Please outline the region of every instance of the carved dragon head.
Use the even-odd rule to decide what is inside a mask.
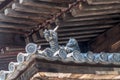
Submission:
[[[67,48],[71,50],[68,52],[71,52],[75,50],[81,51],[80,50],[77,40],[73,38],[70,38],[67,44],[66,45]]]
[[[57,40],[58,39],[56,30],[59,28],[57,27],[53,30],[49,30],[45,29],[44,34],[45,39],[49,42],[52,41]]]
[[[48,42],[53,41],[57,39],[57,33],[53,30],[45,30],[44,32],[44,36],[45,38]]]
[[[71,47],[76,46],[78,44],[76,40],[77,39],[71,38],[70,38],[66,46]]]

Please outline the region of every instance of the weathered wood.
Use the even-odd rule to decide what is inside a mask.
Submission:
[[[62,6],[64,7],[57,5],[56,5],[49,3],[44,3],[39,1],[27,0],[19,0],[19,3],[23,5],[36,7],[45,8],[58,9],[63,9],[68,7],[66,7]]]
[[[119,52],[120,51],[119,46],[120,45],[116,45],[114,44],[119,44],[120,36],[119,35],[120,29],[119,25],[117,26],[116,26],[112,28],[103,34],[99,36],[94,40],[93,41],[95,42],[91,43],[91,47],[92,51],[97,52],[105,51],[110,52]]]
[[[74,27],[76,26],[71,27],[73,26],[69,27],[69,26],[64,27],[63,26],[64,30],[60,30],[63,28],[61,27],[62,28],[58,30],[58,34],[60,32],[69,32],[78,31],[91,30],[104,29],[108,29],[112,27],[112,25],[102,25],[100,26],[82,26]]]
[[[108,0],[110,1],[106,0],[87,0],[89,4],[95,4],[93,5],[102,4],[109,4],[120,3],[120,0]]]
[[[80,79],[80,78],[83,79],[100,79],[102,78],[107,79],[112,78],[109,76],[111,76],[115,79],[119,79],[119,75],[117,74],[112,75],[114,74],[112,74],[108,76],[108,74],[104,75],[106,74],[97,74],[96,70],[97,71],[104,71],[108,72],[111,71],[115,71],[113,72],[118,71],[119,73],[119,70],[117,70],[113,69],[118,67],[112,67],[114,66],[109,67],[99,66],[100,65],[92,66],[92,65],[88,67],[88,65],[78,65],[74,63],[65,63],[58,61],[50,61],[42,59],[41,58],[39,55],[32,55],[29,59],[29,61],[27,61],[18,66],[16,70],[8,76],[6,80],[25,80],[29,79],[37,73],[40,72],[40,77],[46,76],[51,77],[58,76],[61,74],[59,73],[66,74],[71,74],[66,78],[70,77],[71,78]],[[51,72],[54,72],[51,74],[58,73],[60,74],[56,75],[50,75]],[[65,77],[66,77],[66,75],[62,76]],[[87,76],[90,75],[92,76]],[[69,69],[68,67],[69,65]],[[77,75],[79,76],[77,76],[76,75]]]
[[[114,18],[118,18],[119,16],[119,14],[107,14],[109,15],[103,15],[91,16],[87,16],[75,17],[71,16],[73,15],[69,16],[64,16],[64,21],[66,22],[70,22],[81,21],[94,20],[108,19]]]
[[[118,41],[111,45],[111,50],[114,51],[120,51],[120,45],[119,47],[120,43],[120,40],[118,40]]]
[[[119,9],[120,7],[120,3],[118,4],[109,4],[103,5],[105,4],[101,5],[103,4],[99,5],[85,5],[87,4],[84,5],[83,3],[82,8],[79,7],[78,9],[80,9],[83,11],[95,11],[106,10],[115,9]],[[101,8],[101,6],[102,6],[102,7]]]
[[[36,74],[30,79],[32,80],[36,80],[40,79],[44,80],[48,79],[46,80],[75,80],[88,79],[111,79],[109,80],[113,79],[111,80],[118,79],[120,78],[119,74],[83,74],[69,73],[59,73],[45,72],[40,72]]]
[[[45,17],[40,15],[27,13],[19,12],[13,10],[9,8],[8,8],[4,10],[4,13],[6,16],[20,18],[31,19],[35,21],[40,23],[44,22],[47,18],[50,18],[50,16],[47,17],[47,14],[45,19]]]
[[[0,21],[3,22],[15,23],[18,24],[16,23],[20,24],[33,25],[39,24],[38,23],[32,20],[28,19],[16,18],[6,16],[2,14],[0,14]]]
[[[33,26],[25,25],[20,24],[16,24],[4,23],[0,22],[0,28],[10,28],[18,30],[30,31],[31,28],[33,28]]]
[[[14,33],[15,34],[11,33],[0,33],[0,38],[1,36],[0,41],[0,47],[4,47],[2,48],[6,47],[11,46],[23,46],[21,47],[25,46],[25,42],[23,37],[22,39],[23,35],[18,34]],[[11,31],[10,28],[9,31]],[[16,32],[17,32],[17,31],[13,30]],[[18,31],[18,32],[19,32],[20,31]]]
[[[106,20],[90,20],[90,21],[80,21],[81,22],[77,21],[77,22],[62,22],[62,24],[60,24],[60,27],[70,27],[71,26],[72,27],[72,26],[106,25],[106,24],[114,24],[114,23],[119,23],[120,20],[117,20],[117,18],[113,20],[113,19],[110,19],[108,20],[106,19]],[[107,21],[106,20],[107,20]]]
[[[22,32],[16,31],[12,30],[14,31],[6,30],[0,30],[0,33],[12,33],[21,34],[25,34]]]
[[[7,52],[15,52],[24,51],[25,50],[24,47],[19,47],[15,46],[17,47],[6,47],[5,50]]]
[[[74,6],[76,7],[72,8],[71,12],[74,17],[87,16],[88,16],[92,15],[90,16],[95,15],[103,15],[108,14],[119,13],[120,9],[119,11],[119,7],[117,8],[112,7],[108,7],[108,8],[112,8],[110,9],[102,9],[98,10],[100,9],[92,10],[87,11],[87,9],[85,12],[83,8],[83,10],[78,8],[80,7],[78,6]],[[102,8],[102,7],[101,6],[101,8]],[[93,7],[93,9],[94,9],[94,8]],[[106,8],[107,8],[107,7],[106,7]]]
[[[35,32],[32,36],[34,42],[38,40],[37,37],[36,33]]]
[[[26,31],[14,29],[9,29],[11,28],[7,29],[9,28],[5,29],[7,28],[0,28],[0,33],[12,33],[21,34],[25,34],[26,32]]]
[[[40,8],[36,7],[24,6],[17,3],[13,3],[12,5],[12,9],[16,10],[14,11],[26,12],[33,13],[37,13],[44,14],[42,13],[47,14],[51,15],[49,14],[54,15],[57,13],[61,11],[57,10],[53,10],[48,8]]]
[[[42,1],[55,3],[71,3],[75,1],[76,0],[39,0],[37,1]]]
[[[96,34],[101,33],[105,31],[105,29],[101,30],[97,30],[87,31],[82,31],[76,32],[78,31],[74,32],[66,33],[67,34],[63,33],[62,35],[62,32],[57,34],[59,35],[57,36],[62,37],[72,36],[79,35],[77,36],[83,35],[92,34]]]

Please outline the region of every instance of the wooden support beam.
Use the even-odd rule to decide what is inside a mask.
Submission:
[[[113,72],[116,73],[118,74],[108,74],[106,73],[108,72],[112,72],[114,71],[105,71],[103,72],[107,72],[104,74],[83,74],[69,73],[58,73],[54,72],[56,73],[50,72],[40,72],[36,74],[32,77],[31,76],[31,80],[36,80],[40,79],[44,80],[48,79],[46,80],[75,80],[88,79],[110,79],[114,80],[115,79],[119,79],[120,77],[118,73],[119,73],[118,71],[115,71]]]
[[[37,0],[40,1],[48,2],[55,3],[71,3],[77,0]]]
[[[79,31],[77,32],[82,31],[89,30],[93,30],[102,29],[100,30],[112,28],[112,25],[102,25],[98,26],[94,25],[96,26],[84,26],[86,27],[82,26],[84,27],[80,26],[76,27],[75,26],[71,27],[64,27],[64,29],[63,30],[59,29],[58,32],[58,33],[65,32],[74,32],[72,31],[76,32]]]
[[[82,7],[82,11],[92,11],[97,10],[95,11],[105,10],[116,9],[120,9],[120,4],[111,4],[109,5],[101,5],[89,6],[84,6]],[[101,6],[102,6],[102,7],[101,8]]]
[[[52,16],[45,17],[40,15],[27,13],[22,12],[18,12],[13,10],[9,8],[8,8],[4,10],[4,13],[6,16],[19,18],[30,19],[40,23],[44,22],[46,19],[51,17]],[[47,16],[47,15],[46,14],[46,16]]]
[[[60,24],[60,27],[68,27],[79,26],[83,26],[96,25],[103,25],[110,24],[119,23],[120,21],[120,20],[116,18],[117,19],[112,20],[114,19],[110,19],[106,20],[108,19],[104,20],[106,19],[102,20],[96,20],[84,21],[70,22],[62,22],[62,24]]]
[[[13,3],[12,5],[12,9],[15,9],[13,10],[23,12],[36,13],[41,14],[54,15],[59,12],[61,11],[59,10],[55,10],[47,8],[40,8],[36,7],[24,6],[17,3]]]
[[[78,6],[74,6],[76,7],[72,8],[71,12],[74,17],[87,16],[91,16],[95,15],[93,16],[98,15],[103,15],[110,14],[119,13],[120,11],[119,5],[114,5],[110,6],[112,5],[108,6],[106,5],[105,7],[104,4],[102,8],[101,6],[103,5],[98,6],[100,5],[97,6],[98,8],[95,8],[96,6],[94,7],[95,6],[90,7],[92,6],[87,6],[86,8],[82,7],[84,8],[81,7],[81,8]],[[89,8],[88,9],[88,7],[89,7]]]
[[[51,9],[56,9],[57,10],[57,9],[64,9],[68,7],[62,6],[64,4],[62,3],[61,6],[60,3],[56,3],[56,4],[59,4],[59,5],[55,5],[55,3],[49,3],[49,2],[43,1],[43,2],[40,2],[40,1],[34,1],[34,0],[19,0],[19,3],[23,5],[26,5],[26,6],[40,7],[40,8],[51,8]],[[45,2],[43,3],[43,2]]]
[[[34,26],[32,25],[37,25],[38,23],[32,20],[28,19],[16,18],[5,16],[4,14],[0,14],[0,21],[3,22],[14,23],[18,24],[16,23],[20,24],[24,24]]]
[[[6,47],[15,46],[23,46],[21,47],[25,46],[25,42],[23,36],[24,36],[22,31],[13,29],[1,29],[0,27],[0,49],[2,46],[2,48]]]
[[[43,57],[41,60],[41,56],[37,55],[34,55],[34,54],[29,58],[31,59],[25,62],[19,66],[18,66],[16,70],[8,76],[6,80],[30,80],[30,78],[34,76],[35,77],[36,77],[35,73],[39,73],[38,76],[43,77],[56,77],[57,75],[57,79],[60,75],[64,75],[61,77],[66,78],[64,77],[69,78],[73,78],[77,80],[78,79],[119,79],[120,77],[119,77],[120,75],[118,74],[96,74],[96,71],[105,71],[107,72],[112,71],[116,71],[116,72],[119,70],[114,70],[115,66],[111,66],[107,65],[105,68],[105,66],[101,66],[98,64],[93,65],[89,65],[83,64],[84,65],[73,63],[74,62],[66,63],[59,61],[51,61],[43,59]],[[68,67],[69,65],[69,69]],[[57,80],[56,78],[55,80]],[[119,66],[118,67],[119,69]],[[50,74],[51,73],[53,74]]]
[[[115,4],[120,3],[120,0],[87,0],[89,4],[95,5],[102,4],[114,4],[117,3]]]
[[[78,31],[80,32],[76,31],[75,31],[67,33],[62,33],[64,32],[58,33],[59,38],[60,37],[64,37],[71,36],[77,36],[78,34],[78,36],[82,35],[91,34],[96,34],[104,32],[106,29],[101,29],[103,30],[90,30],[86,31],[88,30],[84,31]]]
[[[95,52],[102,52],[100,51],[107,52],[119,52],[120,50],[119,42],[120,38],[119,34],[120,32],[120,26],[118,25],[119,26],[115,26],[106,32],[102,34],[92,41],[91,42],[91,43],[90,47],[91,45],[91,50]]]
[[[18,30],[14,29],[4,29],[0,28],[0,33],[11,33],[20,34],[24,35],[25,33],[25,31]]]
[[[76,36],[73,36],[73,38],[77,39],[90,38],[98,36],[100,34],[90,34],[86,35]],[[69,40],[70,37],[59,37],[60,39],[58,40]]]
[[[7,28],[19,30],[30,31],[31,28],[33,28],[33,26],[26,25],[18,24],[5,23],[0,22],[0,28]]]
[[[68,16],[64,16],[64,21],[66,22],[70,22],[83,21],[91,20],[95,20],[108,19],[115,18],[119,18],[120,16],[119,14],[110,14],[106,15],[99,15],[93,16],[95,15],[91,16],[84,16],[78,17]]]

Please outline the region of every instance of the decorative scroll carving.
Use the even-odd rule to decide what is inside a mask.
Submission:
[[[50,48],[46,48],[43,52],[43,54],[47,57],[52,57],[53,56],[53,52]]]
[[[38,45],[34,43],[30,43],[26,45],[28,46],[25,47],[25,49],[28,54],[37,53],[35,52],[41,48],[41,46],[36,46]]]
[[[17,56],[17,61],[18,63],[22,63],[28,59],[26,58],[30,55],[26,53],[19,53]]]
[[[66,59],[67,52],[66,51],[64,48],[65,47],[61,47],[58,51],[55,52],[54,56],[57,56],[61,58],[62,59]]]
[[[10,75],[11,71],[7,71],[1,70],[0,73],[0,80],[6,80],[6,78],[8,75],[9,73]]]
[[[9,71],[15,71],[17,67],[19,64],[18,62],[10,62],[8,66]]]

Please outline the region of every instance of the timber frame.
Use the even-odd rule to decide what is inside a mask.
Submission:
[[[96,64],[94,65],[86,64],[88,65],[84,64],[78,64],[72,63],[70,62],[66,63],[59,61],[51,61],[43,59],[38,55],[33,54],[29,59],[29,60],[19,65],[17,68],[12,74],[8,75],[7,79],[5,80],[30,80],[30,78],[34,75],[39,72],[50,72],[57,73],[57,72],[61,73],[65,73],[80,74],[93,74],[102,75],[100,74],[105,75],[109,75],[106,73],[112,72],[114,72],[109,74],[116,76],[113,79],[116,77],[118,76],[116,75],[120,76],[118,75],[119,73],[119,66],[115,66],[109,65],[105,66]],[[97,70],[98,72],[98,73],[96,72]],[[105,78],[103,77],[102,77],[103,79]],[[112,79],[110,78],[109,78],[107,79]],[[116,72],[115,74],[113,73]],[[105,73],[102,73],[103,72]]]
[[[35,0],[13,0],[8,6],[4,7],[0,13],[0,33],[8,33],[6,34],[12,33],[22,35],[26,36],[25,37],[26,44],[32,42],[38,44],[40,44],[45,48],[49,45],[45,40],[43,37],[43,33],[44,29],[53,29],[56,25],[60,26],[57,32],[58,32],[59,39],[58,40],[60,45],[66,44],[66,43],[70,37],[76,38],[78,42],[81,43],[83,42],[90,43],[89,46],[92,51],[100,53],[102,51],[106,51],[101,53],[106,54],[106,52],[120,52],[120,48],[119,44],[120,44],[119,38],[120,40],[119,32],[120,34],[120,29],[118,24],[120,23],[120,0]],[[104,64],[99,62],[94,64],[92,62],[88,62],[86,61],[82,63],[80,62],[76,62],[72,55],[72,59],[68,59],[67,61],[58,57],[54,59],[47,56],[41,56],[39,52],[35,52],[34,54],[28,56],[27,60],[26,60],[15,67],[15,70],[11,73],[7,75],[6,80],[30,80],[35,74],[48,72],[58,73],[58,72],[66,74],[67,73],[71,73],[74,75],[78,74],[79,79],[92,79],[94,78],[90,78],[94,76],[100,77],[102,75],[106,75],[108,80],[109,79],[120,79],[120,71],[119,66],[120,68],[119,57],[119,53],[114,54],[114,53],[109,54],[108,56],[112,54],[116,56],[118,54],[117,58],[113,59],[118,59],[118,63],[113,64],[115,63]],[[90,77],[82,78],[82,77],[86,75],[88,76],[92,76]],[[74,80],[76,80],[76,76],[75,78],[68,77]],[[103,76],[99,79],[104,79],[105,76]],[[39,76],[43,78],[46,76]],[[12,41],[13,45],[14,41]],[[17,41],[14,42],[17,43]],[[76,4],[77,1],[77,6]],[[27,54],[29,53],[24,53]],[[110,59],[112,58],[111,56]]]

